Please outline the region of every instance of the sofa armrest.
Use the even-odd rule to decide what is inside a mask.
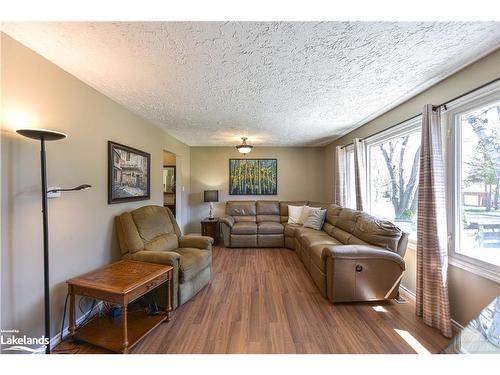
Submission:
[[[154,263],[160,264],[169,265],[175,268],[178,268],[180,260],[180,254],[172,251],[161,251],[143,250],[133,253],[129,253],[124,256],[125,259]]]
[[[403,271],[406,267],[404,259],[396,253],[376,246],[364,245],[326,245],[322,252],[322,259],[326,261],[329,256],[338,259],[383,259],[395,262],[396,264],[400,266]]]
[[[230,228],[232,228],[235,222],[234,218],[228,214],[220,219],[221,223],[226,225]]]
[[[196,248],[206,250],[211,250],[212,248],[213,240],[211,237],[205,236],[200,236],[186,235],[188,236],[183,236],[179,237],[179,247],[184,248]]]

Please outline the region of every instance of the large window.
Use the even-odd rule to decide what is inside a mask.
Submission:
[[[451,256],[460,263],[478,268],[483,273],[487,273],[491,276],[498,277],[500,268],[500,101],[498,91],[490,95],[477,95],[481,98],[473,98],[458,105],[449,112],[449,131],[452,135],[449,156],[451,161],[450,166],[450,204],[453,209],[453,219],[450,226],[451,248]]]
[[[442,133],[445,147],[446,183],[450,263],[496,281],[500,281],[500,80],[448,104],[442,115],[443,122]],[[419,166],[422,118],[420,116],[368,138],[365,142],[366,148],[366,200],[364,210],[375,216],[391,221],[410,235],[410,243],[416,243]],[[356,208],[354,173],[354,153],[352,145],[346,148],[346,206]]]
[[[416,218],[418,198],[418,181],[420,146],[420,126],[421,119],[419,118],[396,127],[371,138],[367,143],[367,206],[365,210],[375,216],[392,221],[404,231],[410,233],[410,241],[416,241]]]

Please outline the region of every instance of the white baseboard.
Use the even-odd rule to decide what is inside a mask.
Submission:
[[[407,295],[408,295],[408,297],[414,301],[416,300],[416,296],[415,293],[404,286],[402,285],[400,285],[400,289]]]

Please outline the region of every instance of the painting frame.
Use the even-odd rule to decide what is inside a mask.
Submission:
[[[228,163],[229,169],[229,195],[234,196],[274,196],[278,195],[278,160],[275,158],[230,158]],[[255,193],[254,192],[250,193],[232,192],[234,191],[232,184],[231,165],[233,161],[269,161],[274,162],[274,171],[275,171],[274,175],[275,179],[274,184],[274,191],[269,193],[265,192]]]
[[[118,143],[112,141],[108,141],[108,204],[112,204],[144,200],[149,200],[151,195],[151,155],[144,151],[140,150]],[[133,154],[145,158],[146,164],[145,171],[141,173],[145,174],[145,187],[140,190],[144,190],[144,194],[121,197],[117,197],[113,192],[117,189],[117,181],[115,181],[115,173],[117,168],[115,164],[115,154],[120,154],[116,151],[119,150]]]

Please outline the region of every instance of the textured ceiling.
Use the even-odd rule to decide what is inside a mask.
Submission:
[[[127,22],[77,23],[64,22],[60,23],[4,23],[2,27],[5,32],[101,92],[165,129],[188,145],[235,145],[241,136],[248,135],[251,143],[268,146],[319,145],[336,138],[395,105],[402,102],[487,52],[500,46],[500,23],[330,22],[313,23],[277,22]]]

